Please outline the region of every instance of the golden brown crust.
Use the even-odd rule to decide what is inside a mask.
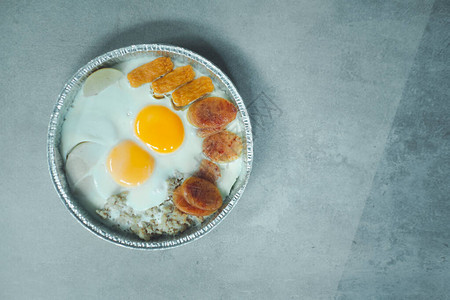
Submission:
[[[208,77],[204,76],[190,82],[174,91],[172,94],[172,98],[175,105],[179,107],[183,107],[200,98],[205,95],[214,91],[214,86],[211,79]]]
[[[215,212],[215,210],[206,210],[200,209],[189,204],[186,200],[182,192],[181,185],[174,190],[173,195],[173,202],[177,209],[187,214],[195,216],[206,216],[211,214]]]
[[[243,146],[241,138],[235,134],[231,132],[227,131],[221,131],[221,132],[208,136],[203,142],[203,153],[210,159],[214,162],[222,163],[226,163],[237,159],[241,155]]]
[[[129,81],[131,86],[136,88],[143,84],[151,82],[171,71],[172,71],[173,67],[173,63],[169,57],[160,57],[146,64],[142,65],[128,73],[127,77]]]
[[[187,202],[191,205],[198,208],[205,210],[216,210],[222,206],[222,198],[220,193],[217,187],[212,183],[204,179],[196,177],[190,177],[184,181],[184,182],[181,186],[183,194]]]
[[[153,82],[152,85],[153,92],[156,94],[164,94],[170,92],[178,87],[187,83],[194,79],[195,73],[191,65],[179,67],[167,74],[163,77]]]
[[[220,97],[207,97],[209,98],[202,99],[194,103],[189,107],[187,115],[189,122],[193,125],[200,128],[219,128],[224,127],[236,118],[237,109],[232,103],[225,99]]]
[[[210,181],[210,182],[215,183],[221,176],[221,172],[219,167],[214,163],[206,159],[203,159],[200,164],[198,172],[196,173],[196,177],[197,177]]]

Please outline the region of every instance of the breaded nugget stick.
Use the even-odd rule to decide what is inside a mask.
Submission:
[[[152,83],[152,88],[155,95],[161,95],[169,92],[184,84],[185,84],[194,79],[195,75],[193,68],[189,65],[185,66],[179,67],[167,74],[163,77],[157,80]]]
[[[129,81],[131,86],[136,88],[143,84],[151,82],[171,71],[172,71],[173,67],[173,63],[169,57],[160,57],[146,64],[142,65],[128,73],[127,77]]]
[[[208,77],[204,76],[190,82],[174,91],[172,94],[172,98],[175,105],[179,107],[182,107],[187,105],[205,95],[214,91],[214,86],[211,79]]]

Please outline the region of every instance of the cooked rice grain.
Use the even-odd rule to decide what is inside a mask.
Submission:
[[[169,198],[158,206],[153,207],[141,212],[136,212],[126,204],[128,192],[124,192],[110,197],[102,209],[96,211],[103,219],[107,220],[112,226],[116,226],[123,230],[133,232],[142,239],[148,241],[154,236],[165,235],[175,235],[184,231],[192,226],[200,225],[204,219],[204,217],[191,216],[180,211],[175,207],[172,201],[173,190],[181,184],[184,176],[180,173],[177,173],[176,176],[168,179],[168,192]]]

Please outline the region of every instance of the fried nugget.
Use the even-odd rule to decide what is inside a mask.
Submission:
[[[171,71],[172,71],[173,67],[173,63],[170,58],[166,57],[160,57],[146,64],[142,65],[128,73],[127,77],[129,81],[131,86],[135,88],[140,86],[143,84],[151,82]]]
[[[195,73],[191,65],[179,67],[167,74],[163,77],[154,81],[152,84],[152,87],[154,94],[159,95],[167,93],[175,89],[180,86],[185,84],[193,80],[195,76]]]
[[[203,152],[208,158],[214,162],[221,163],[226,163],[237,159],[241,155],[243,147],[242,141],[240,137],[233,133],[229,131],[221,131],[221,132],[208,136],[203,142],[202,146]]]
[[[214,91],[214,86],[211,79],[209,77],[203,76],[192,81],[174,91],[172,94],[173,103],[178,107],[182,107],[187,105],[205,95]]]

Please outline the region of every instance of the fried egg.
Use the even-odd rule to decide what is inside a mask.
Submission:
[[[96,92],[84,93],[80,90],[67,114],[62,128],[61,151],[64,158],[67,177],[74,193],[91,209],[101,209],[110,196],[128,190],[127,205],[137,211],[142,211],[160,204],[168,198],[168,185],[166,180],[179,172],[189,176],[195,173],[203,157],[202,150],[203,139],[197,136],[195,127],[187,121],[187,110],[175,110],[169,98],[156,99],[149,93],[149,83],[133,89],[124,75],[138,66],[150,61],[156,57],[145,57],[128,61],[114,66],[114,71],[102,73],[109,75],[110,80],[100,77],[98,72],[93,73],[100,79],[100,88],[96,89],[94,79],[88,80],[89,89]],[[240,159],[229,164],[221,166],[222,176],[217,184],[223,196],[227,196],[240,172],[242,160]],[[228,129],[236,132],[240,131],[239,123],[235,120]],[[217,88],[214,93],[218,96],[226,97],[223,91]],[[205,75],[201,71],[195,70],[198,76]],[[116,75],[118,71],[122,72],[122,77]],[[181,64],[175,60],[176,66]]]

